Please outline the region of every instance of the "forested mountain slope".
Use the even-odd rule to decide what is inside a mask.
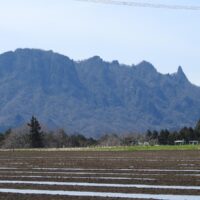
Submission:
[[[45,51],[33,49],[18,49],[13,52],[7,52],[0,55],[0,126],[2,130],[11,127],[15,127],[25,123],[34,115],[44,124],[51,128],[61,127],[70,132],[80,132],[88,136],[98,136],[104,133],[123,133],[140,131],[141,132],[150,129],[158,129],[163,128],[176,129],[185,125],[190,126],[194,125],[200,117],[200,88],[190,83],[184,73],[180,66],[177,73],[164,75],[159,73],[150,63],[144,61],[137,65],[133,66],[120,65],[118,61],[108,62],[103,61],[100,57],[96,56],[89,59],[77,62],[72,60],[65,56],[49,51]]]

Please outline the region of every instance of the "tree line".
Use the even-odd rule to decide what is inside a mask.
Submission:
[[[0,148],[7,148],[11,149],[18,148],[54,148],[77,147],[104,146],[126,146],[143,144],[147,143],[151,145],[159,144],[160,145],[174,145],[176,140],[184,140],[187,145],[191,141],[200,141],[200,120],[194,128],[190,127],[185,127],[178,131],[170,131],[166,129],[158,131],[152,131],[148,130],[146,134],[136,134],[134,133],[118,135],[119,134],[106,134],[98,139],[88,138],[81,134],[68,134],[62,129],[54,131],[43,131],[39,122],[36,117],[32,116],[31,121],[24,126],[14,129],[10,129],[0,134]]]
[[[29,123],[22,127],[14,129],[9,129],[3,133],[0,133],[0,147],[3,148],[7,148],[11,149],[16,148],[54,148],[75,147],[85,147],[95,145],[97,141],[92,138],[87,138],[81,134],[77,134],[69,135],[62,129],[61,129],[54,131],[43,131],[39,122],[33,115]]]
[[[185,144],[189,144],[190,141],[200,141],[200,119],[194,128],[190,127],[185,127],[183,128],[179,131],[170,131],[166,129],[165,130],[157,131],[152,131],[148,130],[146,134],[146,139],[151,143],[156,143],[162,145],[174,145],[176,140],[183,140]]]

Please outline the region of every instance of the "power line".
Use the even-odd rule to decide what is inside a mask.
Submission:
[[[187,10],[196,11],[200,11],[200,6],[186,5],[178,5],[162,4],[141,2],[131,1],[126,1],[108,0],[76,0],[74,1],[86,2],[97,3],[104,4],[119,5],[126,6],[137,7],[154,8],[166,9],[177,10]]]

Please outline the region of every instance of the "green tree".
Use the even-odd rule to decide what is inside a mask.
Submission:
[[[153,134],[150,130],[149,130],[147,130],[146,137],[149,142],[152,138]]]
[[[155,140],[159,139],[158,138],[159,133],[155,130],[154,129],[152,136],[153,139]]]
[[[196,138],[199,140],[200,140],[200,119],[197,123],[194,131],[195,131]]]
[[[195,130],[200,132],[200,120],[199,120],[196,125]]]
[[[170,132],[168,136],[168,144],[170,145],[174,145],[174,143],[176,139],[176,134],[178,133],[174,132]]]
[[[5,138],[4,134],[2,133],[0,133],[0,147],[1,147]]]
[[[188,144],[191,139],[193,139],[192,136],[193,136],[193,132],[194,132],[192,128],[184,127],[184,128],[180,130],[179,135],[180,135],[180,139],[184,139],[187,144]]]
[[[37,117],[32,116],[31,121],[30,119],[30,123],[26,124],[30,127],[30,144],[32,148],[40,148],[44,147],[43,134],[41,130],[41,127],[39,121],[35,118]]]
[[[170,134],[168,130],[161,130],[161,131],[158,138],[159,144],[163,145],[167,145],[168,144],[168,140],[169,134]]]

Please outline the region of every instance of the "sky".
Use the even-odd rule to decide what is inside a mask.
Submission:
[[[0,0],[0,53],[21,48],[36,48],[58,52],[67,56],[75,60],[82,60],[97,55],[108,61],[117,60],[121,63],[128,64],[137,64],[144,60],[151,62],[160,73],[175,73],[181,65],[189,80],[200,87],[200,22],[200,11],[190,11],[148,8],[140,8],[125,6],[109,5],[85,2],[80,2],[73,0]],[[200,6],[200,0],[138,0],[138,2],[158,3],[184,5],[195,5]]]

